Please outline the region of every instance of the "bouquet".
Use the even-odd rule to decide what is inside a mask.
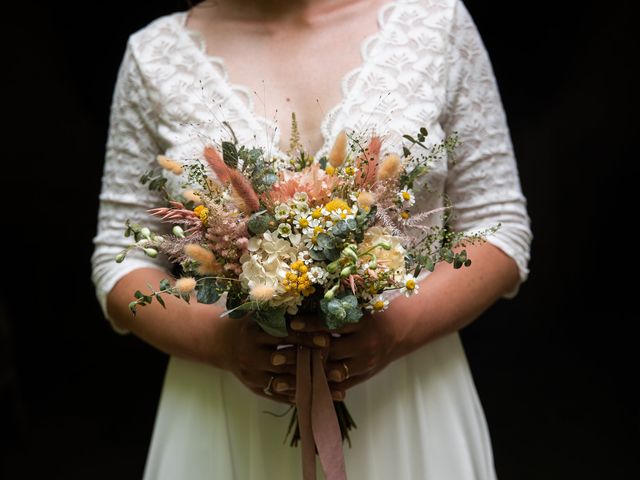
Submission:
[[[239,145],[231,131],[231,140],[222,142],[219,148],[205,146],[202,160],[181,162],[160,155],[157,159],[160,170],[144,173],[140,183],[164,193],[168,204],[148,212],[173,226],[170,234],[158,234],[145,227],[127,222],[125,234],[135,241],[115,259],[121,263],[129,251],[140,248],[148,256],[166,255],[181,271],[177,281],[163,280],[156,291],[137,291],[129,307],[132,313],[155,300],[164,306],[163,295],[174,295],[189,303],[193,294],[200,303],[213,304],[226,292],[226,316],[243,316],[249,312],[264,330],[273,336],[287,336],[287,318],[305,310],[319,311],[330,332],[360,320],[366,311],[374,315],[389,307],[385,292],[399,291],[410,297],[419,291],[418,276],[422,269],[431,271],[442,260],[458,268],[472,264],[465,251],[456,247],[483,240],[486,231],[470,235],[452,231],[447,225],[452,211],[450,205],[435,210],[413,213],[416,181],[429,173],[432,162],[450,157],[458,141],[454,135],[432,146],[426,146],[427,130],[422,128],[414,135],[405,134],[402,152],[381,156],[382,139],[378,136],[341,132],[328,156],[314,160],[301,146],[294,115],[290,147],[286,158],[271,158],[261,149]],[[326,379],[311,351],[301,357],[299,351],[297,384],[296,407],[289,429],[294,445],[300,438],[315,466],[315,445],[322,460],[325,450],[322,438],[309,410],[320,404],[315,378],[321,376],[326,386]],[[343,402],[332,402],[331,416],[336,427],[329,433],[348,440],[348,430],[356,425]],[[167,192],[162,170],[180,175],[185,179],[179,199]],[[432,222],[434,215],[444,215],[444,222]]]

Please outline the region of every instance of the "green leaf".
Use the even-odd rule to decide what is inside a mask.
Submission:
[[[158,191],[162,189],[165,185],[167,181],[167,178],[163,177],[155,177],[149,184],[148,188],[152,191]]]
[[[226,165],[232,168],[237,168],[238,160],[238,154],[236,146],[231,142],[223,141],[222,143],[223,159]]]
[[[271,309],[259,310],[254,313],[254,317],[256,321],[266,333],[278,337],[286,337],[288,334],[285,315],[285,308],[280,308],[276,309]]]
[[[239,318],[244,316],[246,314],[242,311],[234,310],[239,306],[244,303],[244,298],[238,287],[228,291],[226,306],[227,310],[232,311],[228,314],[232,318]]]
[[[196,290],[196,297],[198,303],[207,304],[212,304],[216,302],[220,297],[217,284],[214,279],[205,279],[198,283]]]
[[[350,218],[346,220],[345,223],[348,229],[352,231],[356,230],[358,227],[357,223],[355,219],[356,218]]]
[[[338,260],[340,257],[340,252],[335,248],[328,248],[323,250],[323,253],[327,260],[331,261],[332,262]]]
[[[423,266],[428,270],[428,271],[433,272],[435,268],[435,263],[431,257],[429,256],[428,256],[424,258]]]
[[[162,307],[166,309],[166,306],[164,300],[162,299],[160,294],[156,294],[155,297],[158,302]]]
[[[322,261],[326,259],[324,254],[322,250],[313,249],[309,250],[309,254],[312,259],[316,261]]]
[[[136,310],[137,308],[138,302],[136,301],[131,301],[128,306],[130,310],[133,314],[135,316],[137,312]]]
[[[340,301],[344,309],[345,308],[357,307],[358,303],[358,302],[357,298],[353,295],[351,293],[340,298]]]
[[[162,279],[160,282],[160,290],[167,290],[171,289],[171,285],[168,279]]]
[[[449,249],[446,249],[446,248],[442,250],[441,255],[444,261],[446,261],[448,263],[452,263],[454,258],[453,252]]]
[[[140,299],[144,298],[144,294],[139,290],[138,290],[134,293],[134,297],[138,299]]]
[[[251,216],[247,224],[249,231],[254,235],[260,235],[267,231],[269,228],[270,223],[275,221],[274,217],[268,214],[259,212],[251,215]]]
[[[424,136],[428,136],[428,132],[426,128],[425,127],[421,127],[420,129],[420,133]]]
[[[403,146],[403,156],[405,157],[409,157],[411,154],[410,150],[407,147]]]
[[[320,233],[317,237],[317,242],[318,246],[322,248],[322,249],[335,248],[335,243],[331,236],[325,233]]]

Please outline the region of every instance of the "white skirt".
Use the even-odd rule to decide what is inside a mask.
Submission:
[[[347,391],[346,404],[359,428],[351,431],[352,448],[344,447],[348,478],[352,480],[495,480],[490,439],[485,419],[458,334],[454,333],[433,342],[392,364],[373,378]],[[279,418],[264,412],[283,413],[288,407],[253,394],[230,373],[209,366],[172,357],[167,370],[144,475],[144,480],[201,480],[205,479],[240,480],[301,480],[300,450],[283,443],[290,415]]]

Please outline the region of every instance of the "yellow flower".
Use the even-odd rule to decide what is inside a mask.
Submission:
[[[325,169],[325,172],[329,175],[333,175],[335,172],[335,168],[331,165],[327,165]]]
[[[409,211],[405,210],[403,211],[402,211],[400,215],[402,219],[406,220],[410,218],[410,214]]]
[[[206,224],[208,219],[209,213],[209,209],[203,206],[204,205],[200,205],[196,207],[195,207],[193,211],[199,217],[203,224]]]
[[[354,167],[350,166],[349,166],[345,168],[345,174],[351,176],[355,174],[355,170]]]
[[[322,215],[321,208],[317,208],[312,212],[311,217],[314,219],[318,219],[322,217]]]
[[[334,199],[329,202],[325,205],[325,209],[330,212],[332,212],[338,210],[338,209],[345,210],[349,209],[348,205],[344,200],[340,199]]]

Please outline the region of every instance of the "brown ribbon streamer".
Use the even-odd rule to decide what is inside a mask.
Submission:
[[[303,480],[316,480],[316,466],[315,455],[317,450],[326,480],[347,480],[346,471],[342,446],[341,432],[324,369],[324,364],[321,351],[299,345],[297,355],[296,382],[296,402],[301,444],[301,450],[303,473]]]

